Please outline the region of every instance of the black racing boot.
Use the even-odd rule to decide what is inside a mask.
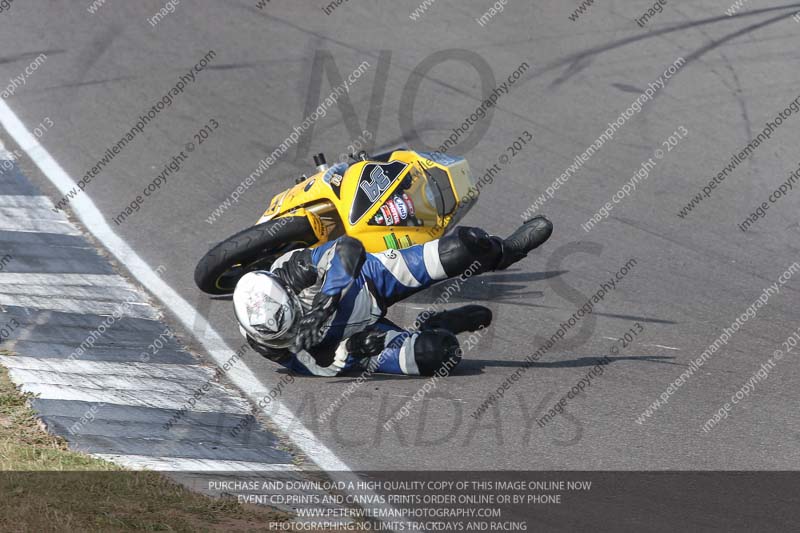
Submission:
[[[492,319],[492,313],[490,309],[486,307],[478,305],[467,305],[455,309],[434,313],[424,320],[423,317],[424,313],[417,319],[420,320],[419,330],[443,329],[456,334],[475,331],[490,326]]]
[[[482,229],[472,227],[460,226],[451,234],[440,238],[438,247],[441,264],[447,276],[452,277],[458,276],[468,270],[473,275],[492,270],[495,264],[497,264],[501,255],[502,241],[499,237],[492,237]]]
[[[501,270],[522,259],[531,251],[545,242],[551,236],[553,229],[553,225],[545,216],[537,216],[527,221],[526,221],[514,232],[509,237],[502,241],[502,254],[499,262],[493,270]]]

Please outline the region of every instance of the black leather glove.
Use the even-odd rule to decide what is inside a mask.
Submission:
[[[247,340],[248,343],[255,351],[273,362],[280,363],[291,357],[291,353],[286,349],[273,348],[259,343],[257,342],[248,335]]]
[[[300,349],[309,350],[320,343],[327,333],[328,329],[325,324],[328,320],[337,311],[340,295],[330,296],[320,292],[314,298],[311,311],[300,318],[298,325],[298,331],[295,338],[295,346]]]
[[[303,290],[313,285],[317,280],[318,274],[312,260],[312,253],[310,249],[305,249],[294,253],[288,261],[282,266],[272,271],[276,275],[297,294]]]
[[[348,355],[358,358],[366,358],[379,355],[384,349],[386,334],[388,332],[375,329],[367,329],[367,330],[356,333],[347,340],[346,347]]]
[[[295,339],[295,346],[307,351],[320,343],[328,332],[324,325],[336,311],[341,297],[341,292],[329,297],[320,290],[315,296],[312,305],[312,309],[299,320],[298,329]],[[350,282],[358,276],[366,259],[366,254],[363,244],[358,240],[348,236],[343,236],[336,241],[335,248],[335,253],[341,264],[344,276],[339,273],[342,284],[337,290],[346,291],[345,282]]]

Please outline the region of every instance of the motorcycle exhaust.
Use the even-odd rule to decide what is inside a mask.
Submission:
[[[313,156],[314,163],[316,167],[319,172],[324,172],[330,168],[326,161],[324,153],[318,153]]]

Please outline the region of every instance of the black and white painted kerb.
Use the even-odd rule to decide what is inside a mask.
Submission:
[[[236,350],[228,344],[203,315],[161,278],[159,269],[152,269],[125,240],[115,232],[89,195],[83,194],[71,199],[70,208],[104,249],[114,256],[136,280],[167,309],[186,331],[190,331],[210,362],[222,367]],[[251,424],[253,414],[263,417],[274,427],[280,428],[281,436],[335,481],[359,481],[360,477],[323,442],[278,398],[271,399],[277,385],[274,380],[263,376],[258,377],[246,364],[235,364],[225,375],[227,381],[240,390],[254,408],[247,424],[236,423],[234,427]],[[76,188],[76,180],[72,178],[4,101],[0,100],[0,125],[15,143],[24,148],[24,155],[31,159],[43,176],[65,196]],[[254,432],[249,430],[232,436],[250,444]],[[15,187],[32,188],[20,175]],[[0,182],[0,194],[21,194],[5,187]],[[38,197],[38,190],[26,194]],[[112,274],[110,266],[103,262],[104,267]],[[265,397],[272,400],[265,405]],[[11,184],[15,180],[6,180]],[[256,428],[256,434],[262,433]],[[162,425],[170,420],[163,420]]]
[[[0,322],[17,324],[0,338],[0,360],[21,390],[37,396],[30,402],[49,431],[65,437],[73,448],[130,468],[210,475],[218,473],[249,475],[271,473],[282,478],[301,479],[305,476],[275,435],[254,423],[238,435],[230,431],[249,418],[253,408],[241,393],[221,383],[213,368],[204,365],[181,346],[145,293],[114,271],[110,263],[97,252],[76,227],[24,178],[10,154],[0,146],[0,257],[8,257],[0,271]],[[204,392],[197,399],[186,405],[198,389]]]

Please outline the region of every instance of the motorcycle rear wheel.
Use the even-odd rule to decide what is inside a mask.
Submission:
[[[255,270],[267,270],[277,258],[292,250],[313,245],[318,240],[307,218],[292,216],[271,220],[248,228],[219,243],[201,258],[195,269],[194,278],[197,287],[204,292],[213,295],[222,295],[232,293],[238,280],[246,273]]]

